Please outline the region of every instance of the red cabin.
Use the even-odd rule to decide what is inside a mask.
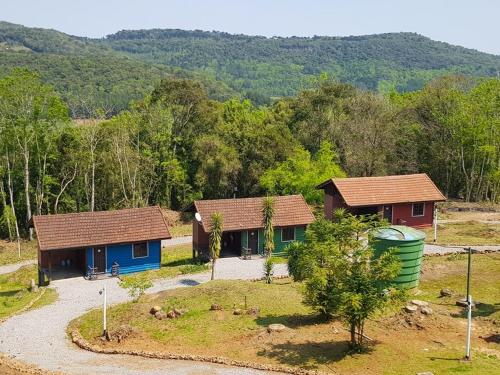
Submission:
[[[433,224],[435,203],[447,200],[426,173],[406,175],[371,177],[339,178],[333,178],[317,186],[318,189],[323,189],[325,193],[324,200],[324,212],[326,218],[331,219],[335,209],[342,208],[355,215],[368,214],[378,214],[384,217],[392,224],[405,225],[413,227],[429,227]]]

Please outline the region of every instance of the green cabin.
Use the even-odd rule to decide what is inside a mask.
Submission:
[[[254,198],[223,199],[215,200],[196,200],[187,210],[194,212],[193,227],[193,255],[208,256],[210,226],[212,213],[217,212],[223,215],[223,228],[221,257],[240,256],[245,248],[253,254],[262,254],[264,250],[264,227],[262,210],[263,204],[263,197]],[[274,238],[275,249],[273,255],[282,254],[285,248],[294,241],[304,241],[305,231],[308,225],[314,221],[314,216],[302,195],[275,196],[275,213],[273,218]]]

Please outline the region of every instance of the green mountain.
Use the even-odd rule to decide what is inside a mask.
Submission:
[[[366,89],[384,91],[392,90],[407,91],[418,89],[434,77],[450,73],[478,76],[497,76],[500,71],[500,57],[433,40],[414,33],[395,33],[349,37],[278,37],[268,38],[260,36],[235,35],[220,32],[191,31],[164,29],[121,31],[101,39],[75,37],[53,30],[29,28],[0,21],[0,75],[15,66],[24,66],[39,70],[43,77],[66,96],[93,95],[99,101],[108,101],[121,109],[128,100],[145,95],[161,77],[171,74],[194,77],[205,82],[214,97],[223,97],[238,93],[262,104],[273,97],[293,95],[299,90],[309,86],[322,73]]]

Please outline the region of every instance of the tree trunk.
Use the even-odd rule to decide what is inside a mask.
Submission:
[[[15,209],[14,196],[12,183],[11,174],[10,162],[8,153],[6,157],[7,167],[8,186],[9,192],[9,196],[12,212],[14,219],[15,228],[18,251],[18,256],[20,259],[21,255],[20,239],[19,228]]]
[[[7,203],[6,196],[3,183],[3,179],[1,179],[0,182],[0,194],[2,198],[2,204],[4,208],[4,211],[7,207]],[[6,215],[6,224],[7,224],[9,240],[11,241],[13,239],[12,226],[12,222],[11,224],[9,215]]]
[[[26,205],[26,224],[28,225],[29,235],[29,240],[32,241],[33,239],[33,231],[31,227],[29,227],[29,222],[32,216],[30,198],[30,186],[29,163],[29,152],[27,148],[28,146],[25,142],[25,149],[23,150],[24,168],[24,185]]]
[[[351,321],[350,328],[350,334],[351,338],[350,340],[350,344],[352,348],[356,347],[356,324],[352,322]]]
[[[212,267],[211,276],[211,280],[214,280],[215,274],[215,267],[216,261],[215,256],[212,260]]]

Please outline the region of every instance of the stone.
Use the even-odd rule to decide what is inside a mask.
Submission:
[[[253,307],[247,310],[247,314],[250,315],[258,316],[260,313],[260,308],[258,307]]]
[[[461,307],[465,307],[465,309],[468,305],[467,304],[467,300],[464,298],[461,299],[457,301],[456,300],[456,305]],[[471,307],[475,307],[475,304],[472,300],[471,303]]]
[[[151,307],[150,312],[153,316],[154,315],[158,312],[162,310],[163,309],[159,306],[155,305],[156,306]]]
[[[433,313],[433,312],[432,308],[431,308],[427,306],[422,308],[421,309],[421,313],[425,315],[432,315]]]
[[[167,318],[172,319],[173,319],[177,318],[177,314],[172,310],[171,310],[166,314]]]
[[[177,311],[179,312],[181,316],[189,312],[190,311],[186,308],[182,308]]]
[[[243,313],[244,312],[240,309],[235,309],[233,312],[234,315],[242,315]]]
[[[408,305],[404,307],[405,311],[409,313],[413,313],[417,312],[418,308],[416,305]]]
[[[442,290],[441,288],[440,295],[442,297],[449,297],[453,296],[454,292],[452,289],[448,288],[443,288]]]
[[[271,324],[267,327],[267,331],[270,333],[275,332],[282,332],[286,330],[287,328],[285,325],[277,323],[273,323],[275,324]]]
[[[425,301],[419,300],[413,299],[415,300],[411,300],[410,303],[416,306],[421,307],[426,307],[430,304],[429,303]]]
[[[167,318],[167,313],[164,313],[166,312],[159,310],[161,311],[158,311],[154,314],[155,318],[159,320],[163,320],[163,319]]]
[[[218,304],[212,304],[210,308],[210,310],[214,311],[221,310],[222,310],[222,307]]]
[[[181,316],[182,314],[179,309],[175,308],[174,307],[173,312],[176,316]]]
[[[420,372],[415,375],[435,375],[431,372]]]

